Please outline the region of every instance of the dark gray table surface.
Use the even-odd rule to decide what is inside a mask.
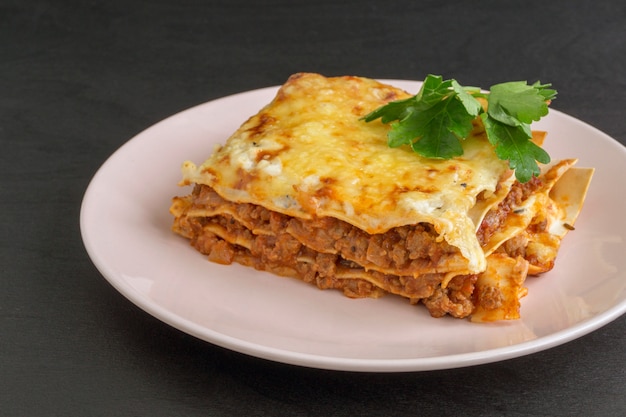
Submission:
[[[455,78],[466,84],[483,86],[514,79],[550,81],[561,93],[552,107],[575,116],[626,144],[626,3],[621,1],[330,1],[118,1],[0,1],[0,404],[0,416],[64,416],[337,415],[410,415],[609,416],[626,415],[626,317],[622,317],[585,336],[549,350],[497,363],[439,371],[373,374],[318,370],[276,363],[225,350],[174,329],[139,309],[112,288],[94,267],[83,246],[78,223],[81,199],[91,177],[110,154],[134,135],[171,114],[224,95],[282,83],[292,73],[301,71],[421,80],[428,72]]]

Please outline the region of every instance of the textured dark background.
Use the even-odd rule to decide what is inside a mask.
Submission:
[[[485,86],[514,79],[550,81],[561,93],[552,107],[584,120],[626,144],[626,3],[619,1],[330,1],[77,1],[0,1],[0,323],[0,416],[214,415],[483,415],[536,416],[555,415],[615,416],[626,414],[626,316],[578,340],[543,352],[498,363],[452,370],[398,374],[361,374],[315,370],[264,361],[221,349],[175,330],[136,308],[104,280],[89,260],[81,242],[78,219],[82,196],[93,174],[112,152],[134,135],[167,116],[197,104],[232,93],[280,84],[293,72],[312,71],[330,75],[350,74],[381,78],[422,79],[428,73],[442,74],[466,84]]]

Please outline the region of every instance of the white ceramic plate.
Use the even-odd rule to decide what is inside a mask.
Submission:
[[[431,370],[467,366],[512,358],[556,346],[586,334],[619,317],[626,311],[626,234],[624,186],[626,182],[626,148],[594,127],[554,110],[536,126],[549,132],[545,147],[554,158],[579,157],[579,166],[594,166],[596,170],[586,203],[576,226],[563,243],[555,269],[539,278],[528,278],[529,295],[523,299],[522,320],[502,323],[472,324],[467,320],[431,318],[425,309],[390,295],[377,300],[350,300],[336,291],[323,291],[294,279],[278,277],[236,265],[222,266],[211,263],[170,230],[172,218],[168,211],[171,197],[188,193],[190,189],[177,187],[182,161],[203,162],[216,144],[224,141],[245,119],[271,100],[277,88],[271,87],[226,97],[183,111],[145,130],[116,151],[97,172],[85,193],[81,213],[81,232],[88,254],[104,277],[129,300],[164,322],[208,342],[243,353],[280,362],[327,369],[382,372]],[[418,92],[419,82],[387,80],[411,92]]]

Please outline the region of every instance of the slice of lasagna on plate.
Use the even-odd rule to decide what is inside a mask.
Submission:
[[[366,124],[361,117],[388,102],[410,97],[410,93],[371,79],[349,76],[328,78],[318,74],[302,73],[291,76],[267,105],[250,118],[201,165],[184,162],[182,185],[194,185],[191,194],[174,198],[170,211],[175,216],[173,231],[190,240],[192,246],[216,263],[229,264],[235,262],[283,276],[295,277],[323,289],[336,288],[351,298],[378,297],[390,293],[424,305],[433,317],[448,315],[480,322],[519,318],[520,298],[526,294],[524,282],[528,274],[539,274],[552,269],[562,237],[572,229],[585,195],[593,170],[574,168],[575,159],[557,161],[542,167],[542,174],[523,184],[518,182],[506,162],[497,158],[477,117],[472,134],[463,141],[464,155],[448,160],[422,158],[407,147],[392,148],[387,145],[388,126],[377,121]],[[541,146],[545,133],[534,131],[532,140]]]

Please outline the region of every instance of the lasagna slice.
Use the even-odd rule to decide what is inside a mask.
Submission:
[[[221,264],[237,263],[312,283],[322,289],[338,289],[351,298],[376,297],[391,293],[426,306],[432,316],[470,317],[477,322],[519,318],[519,299],[525,295],[524,281],[529,273],[536,274],[552,269],[561,238],[573,225],[585,195],[592,171],[573,168],[575,160],[560,161],[545,167],[542,175],[524,184],[517,182],[506,161],[497,159],[478,118],[471,135],[463,141],[464,155],[449,160],[425,159],[408,149],[387,147],[388,126],[377,121],[366,123],[360,118],[388,102],[409,97],[409,93],[371,79],[349,76],[328,78],[317,74],[301,73],[290,77],[271,102],[250,118],[201,165],[184,162],[182,185],[193,185],[191,194],[174,198],[170,211],[175,217],[173,229],[210,260]],[[545,134],[536,132],[533,140],[540,144]]]

